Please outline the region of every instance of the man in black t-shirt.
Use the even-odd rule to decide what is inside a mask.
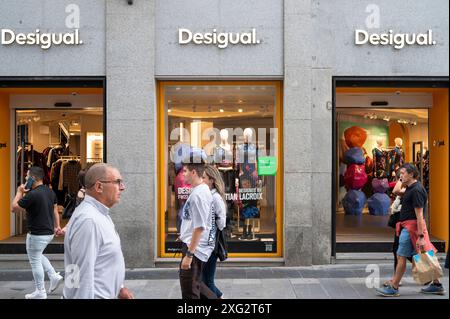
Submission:
[[[55,233],[60,233],[60,227],[56,196],[53,191],[43,184],[44,172],[42,168],[38,167],[31,167],[27,174],[27,181],[32,180],[31,189],[27,190],[24,185],[19,186],[15,197],[12,204],[12,211],[16,213],[26,211],[26,215],[28,227],[28,231],[26,239],[26,248],[29,261],[31,266],[36,289],[33,293],[25,295],[25,299],[46,299],[47,296],[44,284],[44,269],[50,279],[49,293],[55,290],[64,278],[58,273],[57,273],[47,258],[43,255],[43,251],[52,240]]]
[[[399,284],[406,270],[406,259],[416,254],[417,252],[431,249],[435,250],[434,246],[430,242],[424,218],[427,204],[427,194],[422,184],[417,180],[419,173],[415,165],[407,162],[402,168],[400,175],[403,185],[406,189],[402,198],[402,206],[400,212],[399,222],[397,223],[397,227],[401,226],[401,230],[399,234],[399,244],[397,252],[397,258],[398,262],[394,277],[391,283],[376,291],[381,295],[387,297],[394,297],[399,296]],[[428,287],[421,290],[422,293],[443,295],[445,292],[441,283],[436,278]]]

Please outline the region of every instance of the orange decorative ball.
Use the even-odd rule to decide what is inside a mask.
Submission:
[[[346,143],[350,148],[353,147],[362,147],[365,142],[367,138],[367,134],[366,130],[360,127],[356,126],[351,126],[353,127],[348,128],[344,131],[344,135]]]

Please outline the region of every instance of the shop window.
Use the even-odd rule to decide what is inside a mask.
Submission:
[[[280,181],[282,173],[279,153],[281,133],[279,122],[281,112],[279,83],[271,82],[246,84],[229,82],[199,83],[172,82],[161,84],[160,120],[161,150],[160,166],[161,200],[160,205],[161,257],[172,257],[182,248],[178,238],[182,221],[180,212],[189,195],[191,188],[184,180],[182,164],[187,161],[189,152],[192,148],[203,149],[208,164],[217,167],[225,184],[225,197],[227,212],[226,234],[231,254],[254,254],[264,256],[281,256],[280,239],[281,208],[280,201],[281,192]]]

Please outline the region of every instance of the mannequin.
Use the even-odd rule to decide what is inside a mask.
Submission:
[[[376,140],[376,146],[372,151],[373,159],[374,163],[373,167],[374,177],[377,178],[385,178],[388,176],[387,171],[388,167],[387,162],[387,153],[382,147],[383,143],[383,139],[379,136]]]
[[[257,148],[253,141],[253,130],[250,128],[246,128],[243,133],[244,143],[238,146],[236,156],[239,175],[239,187],[242,189],[251,189],[260,186],[258,182],[257,163]],[[250,224],[250,219],[260,218],[260,212],[258,208],[258,200],[243,199],[241,202],[241,210],[239,216],[244,220],[243,231],[243,235],[239,238],[242,240],[255,240],[254,235],[253,225]]]
[[[191,189],[191,185],[186,182],[184,177],[183,170],[183,161],[187,160],[191,149],[190,145],[184,142],[180,135],[180,137],[177,143],[171,147],[170,152],[170,162],[173,166],[173,172],[174,176],[169,179],[172,180],[173,186],[172,190],[175,194],[175,201],[174,205],[177,212],[176,223],[177,233],[179,234],[181,229],[182,213],[182,209],[184,205],[188,198]]]
[[[404,163],[404,152],[402,148],[403,142],[402,138],[397,137],[394,141],[395,142],[395,146],[389,153],[389,164],[390,174],[389,178],[392,182],[395,178],[398,170]]]
[[[218,169],[220,170],[224,170],[224,171],[233,169],[233,154],[231,146],[228,142],[228,130],[224,129],[223,128],[220,132],[220,136],[221,140],[220,145],[215,148],[214,153],[214,162],[218,165]]]
[[[219,145],[215,147],[214,152],[214,162],[217,167],[221,173],[223,180],[225,184],[225,192],[230,193],[234,193],[235,191],[234,185],[235,175],[234,167],[233,150],[231,146],[228,141],[228,130],[222,129],[220,132],[221,141]]]
[[[250,128],[246,128],[243,133],[244,137],[244,144],[239,145],[238,147],[236,156],[239,173],[239,177],[246,178],[250,181],[252,187],[256,187],[256,182],[258,178],[257,171],[257,149],[256,145],[252,142],[253,134],[253,130]]]

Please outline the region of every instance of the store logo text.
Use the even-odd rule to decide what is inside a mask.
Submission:
[[[248,45],[253,44],[260,44],[261,42],[256,35],[256,29],[252,28],[251,32],[238,33],[228,32],[224,32],[218,33],[216,28],[212,32],[204,33],[194,33],[188,29],[180,28],[178,31],[178,44],[188,44],[192,42],[198,45],[202,44],[209,45],[214,45],[221,49],[227,48],[229,44],[235,45],[238,44]]]
[[[436,41],[433,40],[433,35],[432,30],[429,30],[425,33],[396,33],[392,30],[390,30],[386,33],[374,33],[370,34],[367,31],[358,29],[359,30],[355,30],[355,45],[363,45],[368,43],[372,45],[380,45],[384,46],[388,45],[392,46],[396,49],[399,50],[403,48],[407,45],[412,45],[427,46],[436,45]]]
[[[39,29],[36,29],[35,32],[29,33],[28,34],[22,33],[16,33],[10,29],[1,29],[1,45],[10,45],[15,43],[19,45],[35,45],[40,46],[41,49],[45,50],[49,49],[53,45],[59,45],[63,44],[68,45],[82,45],[83,41],[80,38],[79,29],[75,29],[74,32],[60,33],[41,33]]]

